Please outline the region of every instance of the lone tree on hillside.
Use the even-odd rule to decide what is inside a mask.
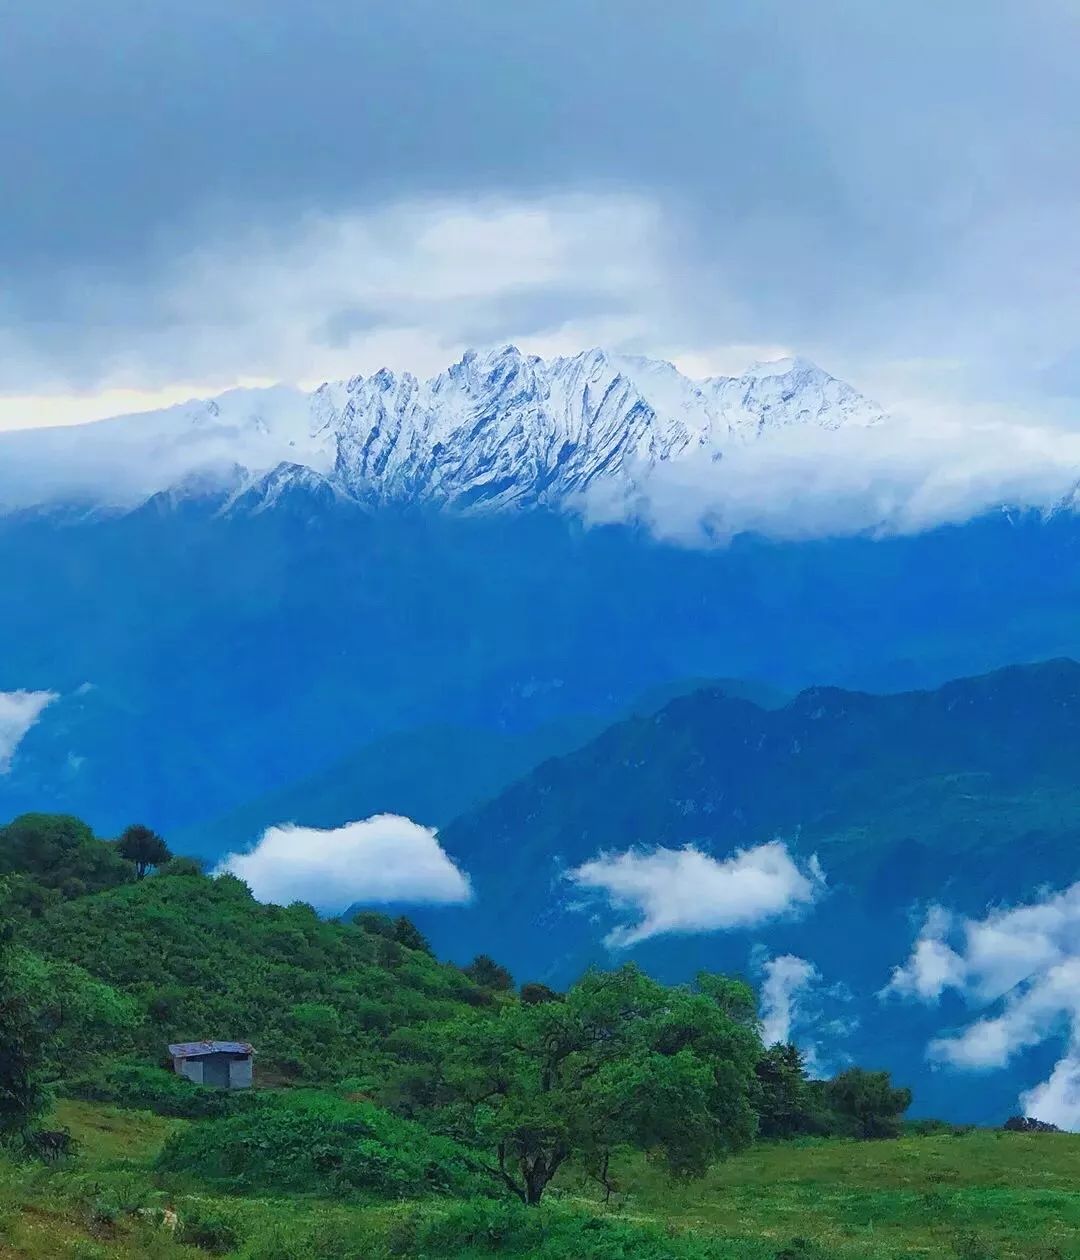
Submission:
[[[165,842],[155,831],[141,824],[133,824],[125,829],[119,838],[117,848],[121,856],[135,864],[137,879],[143,879],[150,869],[160,866],[171,859],[172,855]]]
[[[411,920],[403,915],[393,920],[393,937],[402,946],[428,954],[433,956],[433,951],[430,943]]]
[[[477,1149],[480,1166],[523,1203],[536,1206],[561,1166],[573,1157],[607,1187],[608,1159],[616,1148],[629,1146],[661,1157],[673,1173],[699,1176],[715,1159],[748,1146],[754,1135],[756,1118],[751,1104],[755,1065],[762,1048],[754,1023],[739,1019],[711,993],[663,987],[632,965],[611,973],[591,973],[568,991],[563,1001],[506,1004],[496,1017],[464,1017],[444,1027],[441,1062],[457,1136]]]
[[[485,954],[478,954],[469,965],[462,969],[472,982],[482,989],[493,989],[495,993],[509,993],[514,986],[514,979],[507,969]]]
[[[465,975],[478,987],[501,992],[507,992],[513,989],[513,978],[510,972],[486,954],[480,954],[467,966],[463,969]]]

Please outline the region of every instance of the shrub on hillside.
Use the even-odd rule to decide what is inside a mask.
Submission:
[[[175,1230],[175,1241],[217,1255],[223,1255],[235,1251],[243,1241],[243,1230],[237,1218],[217,1205],[205,1205],[194,1199],[181,1205]]]
[[[346,1193],[365,1191],[380,1197],[415,1196],[426,1193],[474,1194],[488,1186],[473,1169],[467,1153],[453,1141],[433,1135],[416,1123],[399,1118],[369,1103],[347,1103],[329,1095],[303,1093],[265,1097],[261,1106],[246,1112],[197,1124],[169,1138],[158,1163],[163,1170],[187,1173],[237,1189],[276,1190],[291,1192]]]
[[[77,1078],[65,1082],[63,1092],[72,1097],[153,1112],[162,1115],[192,1119],[217,1118],[256,1108],[261,1100],[258,1094],[204,1088],[161,1068],[132,1064],[116,1064],[102,1074]]]
[[[708,1238],[697,1234],[677,1232],[662,1226],[549,1208],[531,1209],[507,1199],[497,1203],[476,1198],[433,1211],[418,1207],[392,1223],[384,1243],[387,1255],[398,1257],[433,1256],[442,1257],[496,1255],[528,1257],[532,1260],[623,1260],[771,1260],[778,1255],[814,1259],[822,1254],[815,1248],[777,1251],[777,1243]]]
[[[943,1136],[962,1137],[974,1131],[974,1125],[959,1125],[935,1118],[921,1118],[913,1120],[904,1121],[902,1125],[902,1135],[907,1136]]]
[[[1028,1132],[1060,1132],[1059,1127],[1049,1122],[1042,1121],[1036,1118],[1017,1115],[1009,1118],[1003,1125],[1003,1129],[1007,1131]]]

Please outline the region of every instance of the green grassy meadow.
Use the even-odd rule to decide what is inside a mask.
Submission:
[[[0,1162],[0,1257],[90,1260],[218,1254],[257,1260],[304,1260],[308,1257],[452,1257],[456,1260],[495,1255],[615,1258],[700,1256],[779,1260],[830,1256],[848,1258],[956,1257],[960,1260],[1080,1257],[1080,1135],[970,1131],[875,1142],[817,1139],[759,1145],[711,1170],[702,1180],[679,1183],[641,1157],[628,1157],[613,1171],[617,1190],[606,1205],[596,1186],[571,1171],[541,1209],[520,1209],[509,1204],[369,1203],[310,1198],[230,1195],[154,1170],[153,1163],[168,1134],[190,1122],[67,1099],[59,1103],[52,1121],[69,1128],[79,1143],[78,1155],[56,1167]],[[236,1233],[232,1248],[181,1241],[189,1220],[225,1223]]]

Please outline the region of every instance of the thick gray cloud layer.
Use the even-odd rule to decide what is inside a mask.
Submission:
[[[798,5],[768,0],[682,6],[677,17],[645,0],[522,0],[512,5],[426,0],[397,5],[287,0],[147,5],[133,0],[42,0],[0,7],[0,156],[9,186],[0,211],[0,395],[122,384],[140,388],[237,376],[320,371],[339,352],[406,362],[445,347],[574,331],[641,350],[714,356],[730,345],[778,345],[802,350],[893,406],[993,399],[1042,413],[1046,399],[1079,392],[1080,163],[1074,161],[1080,93],[1079,10],[1065,0],[870,5],[844,0]],[[632,231],[623,242],[627,267],[646,254],[658,281],[632,293],[588,283],[506,284],[495,300],[437,311],[420,329],[371,301],[362,260],[304,327],[306,357],[262,350],[208,263],[304,251],[316,236],[410,206],[543,205],[569,193],[649,210],[657,219],[645,246]],[[177,289],[177,268],[198,278],[201,304]],[[282,327],[295,326],[288,290],[280,294]]]

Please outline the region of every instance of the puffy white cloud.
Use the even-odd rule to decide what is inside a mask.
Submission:
[[[928,1047],[928,1057],[961,1069],[982,1070],[1004,1067],[1018,1053],[1068,1032],[1072,1045],[1047,1081],[1023,1095],[1021,1101],[1030,1113],[1067,1127],[1080,1127],[1080,1069],[1076,1046],[1080,1041],[1080,882],[1024,906],[996,909],[980,920],[958,918],[937,907],[932,908],[905,965],[897,968],[881,996],[893,994],[936,1003],[946,989],[955,989],[972,1006],[986,1011],[964,1027],[933,1039]]]
[[[821,978],[817,968],[807,960],[788,954],[770,959],[763,967],[764,979],[761,987],[760,1006],[763,1039],[766,1045],[789,1041],[800,994]]]
[[[327,912],[340,912],[355,902],[455,904],[471,900],[470,882],[439,845],[436,831],[398,815],[383,814],[328,830],[286,824],[267,829],[251,852],[227,854],[214,873],[231,873],[246,881],[259,900],[284,904],[301,900]]]
[[[625,947],[664,933],[698,933],[749,927],[811,904],[824,886],[824,878],[815,858],[802,867],[793,859],[784,844],[774,841],[719,860],[691,846],[676,850],[660,847],[651,851],[631,850],[616,854],[603,854],[569,872],[567,877],[579,887],[604,893],[614,908],[633,912],[639,921],[613,929],[604,940],[610,947]]]
[[[12,758],[21,741],[38,720],[44,709],[58,698],[58,694],[51,691],[34,691],[21,690],[10,692],[0,692],[0,775],[10,770]]]
[[[947,988],[961,989],[966,981],[967,969],[965,962],[946,942],[945,937],[951,926],[951,915],[941,907],[935,905],[930,910],[907,963],[893,969],[891,980],[881,994],[895,993],[900,996],[913,996],[925,1001],[936,1001]]]

